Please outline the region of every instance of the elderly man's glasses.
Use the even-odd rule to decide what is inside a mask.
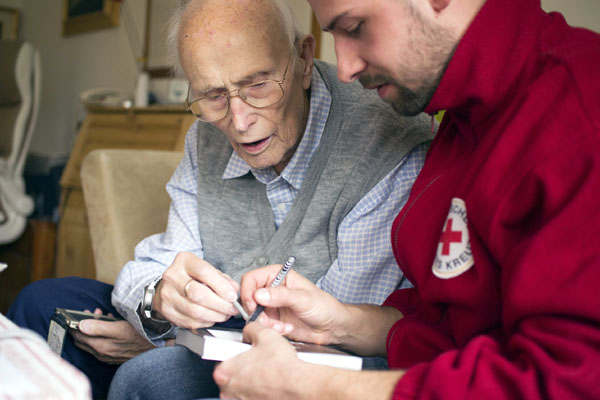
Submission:
[[[284,95],[283,83],[285,82],[291,57],[291,53],[288,59],[287,64],[281,80],[265,80],[258,82],[252,83],[241,88],[227,92],[211,94],[189,103],[189,99],[191,88],[191,84],[189,89],[186,101],[186,108],[192,112],[199,120],[206,122],[214,122],[225,118],[229,109],[230,99],[237,96],[250,106],[257,108],[265,108],[278,102]]]

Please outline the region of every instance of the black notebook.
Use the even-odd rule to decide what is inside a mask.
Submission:
[[[218,361],[224,361],[241,353],[250,349],[252,345],[242,342],[242,334],[241,330],[218,328],[213,327],[194,330],[179,329],[175,342],[177,344],[185,346],[199,355],[204,359]],[[312,363],[353,370],[360,370],[362,367],[362,358],[348,353],[333,347],[300,342],[289,341],[296,349],[298,358],[304,361]]]

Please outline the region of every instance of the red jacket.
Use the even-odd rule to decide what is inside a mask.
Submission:
[[[389,367],[409,369],[397,385],[393,398],[446,399],[600,398],[600,36],[587,30],[570,28],[559,13],[545,14],[540,8],[539,0],[488,0],[463,37],[426,112],[448,110],[405,207],[395,220],[392,230],[392,242],[397,261],[406,276],[415,284],[415,289],[394,292],[385,303],[401,310],[406,316],[395,324],[388,334]]]

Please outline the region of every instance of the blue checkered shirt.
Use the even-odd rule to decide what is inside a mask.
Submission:
[[[405,156],[397,166],[365,196],[343,220],[338,229],[338,256],[325,275],[318,280],[317,285],[343,302],[381,304],[390,293],[399,287],[411,285],[403,279],[392,252],[390,234],[392,222],[406,201],[411,187],[424,162],[428,144],[418,146]],[[140,303],[144,287],[153,279],[161,275],[174,259],[177,253],[187,251],[203,257],[202,239],[199,234],[197,212],[197,148],[196,123],[190,129],[186,138],[184,157],[167,185],[167,190],[172,199],[166,232],[148,237],[139,243],[135,250],[135,260],[126,264],[118,277],[113,294],[113,303],[119,311],[136,319],[134,311]],[[318,71],[314,69],[311,91],[310,110],[305,132],[295,154],[279,176],[272,168],[259,170],[253,169],[234,152],[223,174],[222,179],[235,179],[250,172],[265,186],[277,227],[283,222],[301,186],[311,159],[319,144],[327,118],[331,101],[331,97]]]

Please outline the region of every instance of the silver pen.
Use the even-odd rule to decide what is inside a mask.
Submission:
[[[239,302],[239,296],[233,303],[234,307],[238,310],[240,314],[245,321],[248,321],[249,317],[248,313],[246,312]]]
[[[276,287],[280,285],[287,274],[292,267],[296,260],[294,256],[290,256],[282,267],[274,280],[269,287]],[[247,323],[251,322],[256,320],[259,315],[263,312],[265,307],[261,305],[258,305],[255,311],[246,322]]]

